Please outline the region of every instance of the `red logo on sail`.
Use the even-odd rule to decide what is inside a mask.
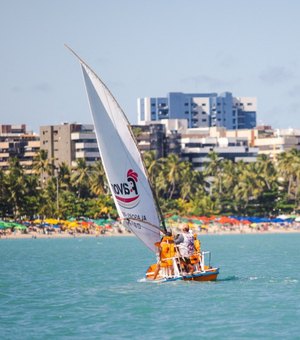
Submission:
[[[139,199],[140,197],[138,191],[137,185],[138,179],[138,175],[133,169],[129,169],[127,173],[127,182],[116,184],[112,184],[112,188],[114,192],[115,196],[115,197],[118,202],[122,207],[130,209],[134,207],[139,203]]]

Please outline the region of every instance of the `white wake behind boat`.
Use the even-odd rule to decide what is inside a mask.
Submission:
[[[136,235],[152,252],[157,253],[157,246],[161,240],[161,236],[166,234],[167,230],[153,191],[139,150],[128,120],[122,109],[105,84],[95,73],[73,50],[66,46],[78,59],[81,65],[93,120],[99,149],[103,165],[118,214],[124,225]],[[180,257],[178,253],[174,254],[171,260],[173,268],[171,275],[162,268],[157,277],[157,281],[161,282],[179,280],[191,280],[202,281],[215,280],[219,272],[218,268],[211,268],[209,264],[204,264],[205,253],[199,255],[198,269],[191,275],[185,274],[180,265]],[[153,280],[153,274],[156,264],[149,267],[146,276],[148,280]]]

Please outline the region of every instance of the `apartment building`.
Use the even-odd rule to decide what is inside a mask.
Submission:
[[[257,109],[256,98],[248,97],[233,97],[231,92],[224,92],[219,95],[216,93],[208,93],[188,94],[177,92],[169,92],[166,97],[152,97],[138,98],[137,102],[138,120],[138,124],[143,125],[151,122],[169,119],[183,119],[187,120],[189,128],[214,127],[224,127],[228,129],[250,129],[256,127],[256,113]]]
[[[60,125],[40,126],[40,135],[41,149],[48,151],[48,157],[53,160],[53,163],[56,167],[63,162],[72,167],[76,165],[78,159],[85,159],[88,165],[100,159],[100,157],[93,125],[75,124],[64,123]]]
[[[131,125],[137,141],[138,147],[142,154],[148,151],[154,151],[156,155],[156,158],[160,158],[165,157],[169,154],[172,153],[180,154],[181,147],[180,146],[180,137],[178,133],[174,131],[166,135],[166,128],[164,124],[154,123],[155,124],[143,125]]]
[[[39,136],[31,132],[28,132],[24,123],[20,125],[0,125],[0,168],[6,171],[9,167],[9,160],[13,158],[17,158],[25,170],[25,173],[32,173],[33,160],[39,151],[40,147],[40,140]]]
[[[170,136],[174,136],[177,145],[176,152],[181,158],[183,160],[191,162],[194,169],[199,170],[203,170],[203,164],[209,161],[208,154],[213,151],[217,153],[220,158],[229,159],[235,162],[242,160],[245,162],[251,162],[255,161],[258,153],[258,148],[253,145],[253,130],[228,130],[223,127],[210,127],[188,128],[186,119],[165,119],[160,121],[165,127],[166,138],[170,138]],[[170,151],[166,149],[167,153]]]
[[[270,128],[261,128],[257,130],[257,137],[254,141],[254,145],[259,149],[259,154],[264,154],[269,155],[272,159],[276,159],[277,155],[283,152],[289,151],[290,149],[295,148],[300,151],[300,129],[276,129],[274,130]]]

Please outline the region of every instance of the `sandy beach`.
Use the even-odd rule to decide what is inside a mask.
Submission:
[[[9,232],[0,232],[0,240],[11,239],[35,239],[39,238],[46,239],[73,238],[110,237],[123,237],[134,236],[134,234],[125,229],[115,228],[102,232],[98,232],[92,231],[88,233],[80,232],[54,230],[56,231],[46,232],[44,230],[23,232],[19,231]],[[237,226],[228,226],[212,225],[206,229],[200,230],[197,228],[190,228],[200,237],[203,235],[221,235],[244,234],[267,234],[274,233],[278,234],[295,233],[300,233],[300,222],[287,225],[282,226],[280,225],[264,225],[256,227],[252,227],[243,225]],[[179,224],[170,228],[174,235],[180,233],[183,224]]]

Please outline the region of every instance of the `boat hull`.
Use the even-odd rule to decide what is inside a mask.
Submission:
[[[198,273],[184,277],[183,278],[184,281],[216,281],[217,277],[219,273],[219,269],[217,268],[213,268],[210,270],[202,273]]]
[[[183,275],[167,277],[163,277],[159,276],[154,281],[152,273],[155,266],[156,265],[153,265],[149,267],[149,268],[146,275],[146,279],[147,281],[158,282],[170,282],[182,280],[183,281],[195,281],[199,282],[216,281],[219,273],[219,268],[207,268],[203,271],[196,272],[192,274]]]

